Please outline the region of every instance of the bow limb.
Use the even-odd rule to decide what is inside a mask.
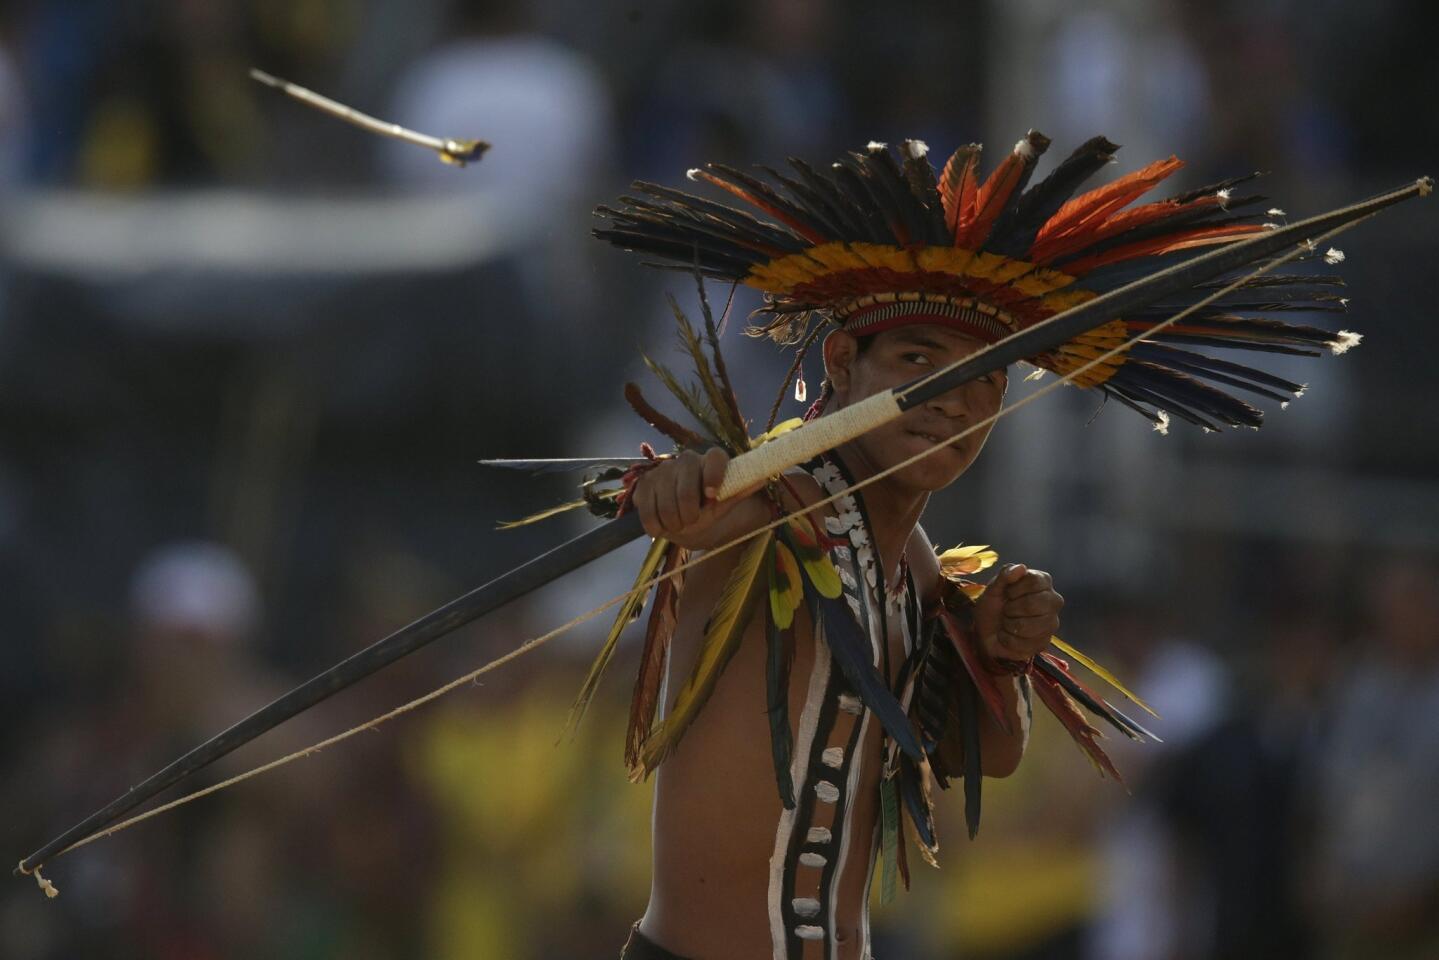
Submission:
[[[1287,249],[1287,255],[1260,267],[1250,276],[1258,276],[1318,242],[1397,202],[1430,193],[1433,181],[1424,177],[1408,187],[1221,247],[1065,311],[910,384],[851,405],[848,416],[830,415],[810,422],[732,460],[721,489],[722,495],[751,488],[790,467],[900,415],[903,411],[1010,363],[1054,349],[1078,334],[1173,293]],[[635,539],[644,533],[636,513],[613,519],[446,604],[307,681],[179,758],[20,861],[14,873],[30,874],[54,856],[106,828],[150,798],[299,713],[417,649]],[[1133,342],[1199,308],[1203,300],[1003,410],[986,423],[1052,390],[1109,356],[1120,353]],[[862,482],[866,485],[908,464],[908,460]],[[761,534],[789,520],[783,517],[747,536]],[[1216,299],[1248,280],[1247,276],[1211,296]],[[699,560],[689,562],[666,575],[673,576]],[[744,537],[713,551],[711,555],[739,543]],[[827,500],[799,511],[806,514]]]

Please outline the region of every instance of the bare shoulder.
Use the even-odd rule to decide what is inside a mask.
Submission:
[[[824,492],[815,479],[802,469],[794,468],[784,474],[785,483],[781,485],[781,495],[786,506],[790,509],[811,505],[825,498]],[[796,494],[799,498],[799,503],[792,502]]]

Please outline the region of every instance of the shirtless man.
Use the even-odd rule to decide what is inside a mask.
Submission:
[[[795,736],[797,810],[785,811],[776,792],[765,697],[766,644],[763,616],[755,615],[706,707],[657,773],[653,830],[654,864],[650,903],[623,956],[717,960],[803,957],[868,960],[868,891],[877,855],[882,731],[856,699],[842,694],[803,607],[795,621],[795,657],[790,676],[789,715]],[[854,495],[870,538],[891,613],[899,613],[908,595],[909,615],[880,616],[890,664],[908,665],[919,606],[934,597],[940,580],[936,555],[918,522],[930,494],[948,486],[974,462],[988,434],[987,426]],[[714,547],[769,521],[771,509],[760,495],[714,501],[728,457],[714,448],[703,456],[688,452],[647,473],[635,488],[634,501],[647,531],[695,550]],[[854,483],[961,431],[997,410],[1007,385],[1006,374],[996,372],[950,392],[831,452],[825,466],[792,472],[793,486],[809,504],[822,498],[821,482]],[[911,380],[980,349],[981,341],[940,325],[911,325],[859,339],[839,329],[824,341],[824,364],[833,389],[830,410]],[[993,660],[1027,660],[1043,649],[1057,629],[1062,600],[1046,573],[1009,564],[979,601],[975,623],[985,653]],[[698,649],[703,627],[739,551],[735,549],[695,569],[685,584],[672,649],[672,677],[686,676]],[[1011,734],[985,718],[980,750],[985,776],[1004,777],[1015,771],[1024,750],[1027,722],[1018,679],[999,679]],[[823,508],[830,533],[841,532],[840,501]],[[824,701],[837,696],[840,708],[824,710]],[[803,762],[808,753],[822,759],[810,769]]]

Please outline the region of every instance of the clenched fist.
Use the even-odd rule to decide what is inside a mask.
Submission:
[[[1005,564],[995,579],[976,601],[975,622],[983,653],[989,661],[1017,661],[1026,663],[1048,646],[1050,639],[1059,630],[1059,613],[1064,604],[1063,597],[1053,589],[1051,576],[1046,572],[1030,569],[1022,564]]]

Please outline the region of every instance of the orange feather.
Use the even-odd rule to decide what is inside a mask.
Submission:
[[[1112,213],[1122,208],[1145,193],[1184,165],[1177,157],[1172,156],[1168,159],[1157,161],[1123,176],[1108,184],[1082,194],[1066,202],[1041,228],[1036,237],[1037,246],[1047,240],[1087,226],[1098,224]]]
[[[946,163],[938,184],[943,206],[946,224],[952,236],[957,236],[961,225],[966,222],[966,215],[972,219],[972,209],[977,186],[977,168],[982,148],[980,144],[970,144],[955,151]]]
[[[1229,225],[1205,227],[1160,237],[1152,238],[1121,246],[1062,265],[1063,272],[1076,276],[1081,276],[1099,267],[1139,257],[1163,254],[1189,248],[1227,242],[1240,236],[1259,232],[1265,229],[1263,224],[1233,224]]]
[[[966,221],[962,216],[955,238],[955,246],[970,249],[978,249],[988,238],[989,232],[1009,201],[1025,170],[1026,162],[1033,163],[1032,155],[1027,159],[1021,146],[1028,146],[1027,141],[1020,141],[1015,150],[1008,155],[977,190],[974,202],[974,215]]]
[[[1115,214],[1102,221],[1087,221],[1083,227],[1053,238],[1039,247],[1032,253],[1036,262],[1047,263],[1109,238],[1156,222],[1184,211],[1217,205],[1221,202],[1216,195],[1209,195],[1181,204],[1166,200],[1142,205]]]

